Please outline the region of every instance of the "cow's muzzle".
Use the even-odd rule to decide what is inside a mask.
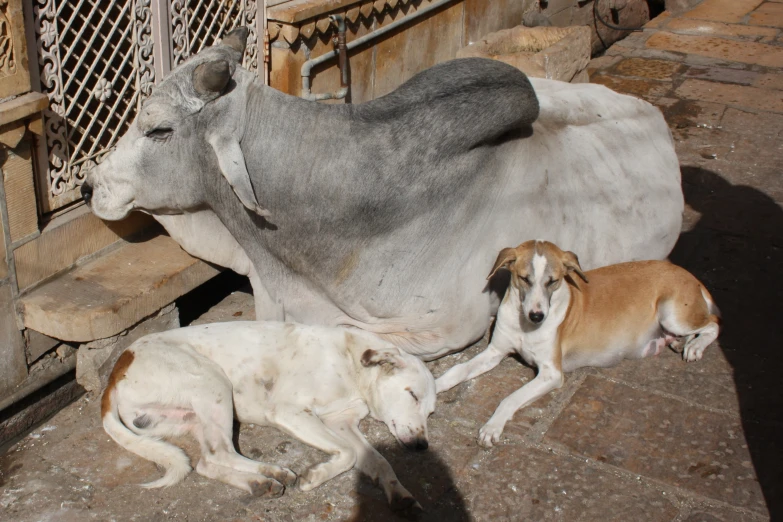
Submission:
[[[86,180],[82,185],[80,191],[84,201],[88,206],[92,198],[93,192],[93,187]]]

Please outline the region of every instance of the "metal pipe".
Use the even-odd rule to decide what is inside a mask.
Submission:
[[[347,61],[347,51],[360,47],[404,25],[420,18],[444,6],[458,0],[438,0],[418,10],[414,13],[399,19],[368,34],[354,40],[346,45],[346,63]],[[310,90],[311,71],[315,67],[322,64],[339,55],[339,50],[335,50],[305,62],[301,67],[302,85],[302,97],[311,100],[340,99],[346,97],[348,87],[342,87],[338,92],[313,95]],[[347,66],[342,73],[347,75]],[[347,86],[347,76],[344,80]]]
[[[335,45],[336,49],[317,58],[304,63],[302,67],[302,97],[312,101],[317,101],[331,99],[342,99],[346,97],[350,88],[349,84],[348,63],[346,39],[346,27],[344,17],[340,15],[331,15],[330,18],[337,26],[337,36],[335,40]],[[338,91],[330,93],[312,94],[310,86],[310,79],[311,69],[315,66],[336,55],[339,57],[339,65],[341,76],[341,87]]]

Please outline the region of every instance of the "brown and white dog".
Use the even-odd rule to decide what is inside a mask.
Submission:
[[[666,261],[643,261],[612,265],[583,273],[576,255],[545,241],[528,241],[515,248],[506,248],[501,251],[487,279],[491,279],[500,268],[511,271],[510,284],[498,310],[492,340],[486,350],[468,362],[454,366],[436,380],[436,391],[440,393],[490,370],[516,350],[527,363],[538,367],[538,374],[534,379],[503,400],[490,419],[479,431],[479,444],[489,447],[498,441],[506,423],[516,411],[562,385],[564,381],[563,373],[585,366],[611,367],[623,360],[656,355],[667,345],[683,346],[683,359],[690,362],[701,359],[705,348],[717,338],[719,331],[719,312],[706,288],[689,272]]]
[[[199,440],[202,456],[195,471],[260,496],[278,496],[297,479],[289,469],[248,459],[237,453],[232,442],[234,413],[239,421],[275,427],[330,455],[331,459],[307,469],[299,478],[299,487],[306,492],[356,466],[382,487],[393,509],[421,509],[408,491],[401,485],[389,463],[369,444],[359,429],[359,421],[368,414],[385,423],[398,441],[410,449],[423,450],[428,446],[426,421],[435,408],[434,377],[420,360],[369,332],[274,322],[234,322],[194,326],[148,335],[134,342],[118,359],[102,399],[102,417],[105,430],[122,447],[165,468],[165,475],[145,487],[161,487],[176,484],[192,470],[185,452],[160,438],[190,433]]]

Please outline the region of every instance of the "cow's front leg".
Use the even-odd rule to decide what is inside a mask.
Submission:
[[[354,410],[349,411],[323,418],[324,422],[332,431],[351,445],[357,457],[356,465],[361,471],[382,488],[393,511],[405,511],[413,513],[423,511],[420,505],[409,491],[401,485],[393,469],[386,459],[370,445],[359,428],[359,422],[363,416]]]
[[[271,423],[302,442],[333,456],[328,461],[313,466],[300,475],[299,488],[303,491],[309,491],[317,487],[340,474],[353,468],[356,462],[356,454],[351,444],[339,437],[332,431],[314,414],[299,409],[289,408],[281,405],[276,407],[274,413],[270,415]]]
[[[517,410],[530,404],[547,393],[562,386],[564,381],[562,372],[560,368],[548,362],[539,367],[538,375],[531,381],[502,401],[490,419],[479,431],[479,444],[485,447],[490,447],[499,440],[506,423],[511,419]]]
[[[444,392],[463,382],[474,378],[485,373],[494,368],[506,357],[514,352],[514,347],[510,340],[504,335],[498,334],[484,351],[466,363],[458,364],[451,368],[436,380],[436,393]]]

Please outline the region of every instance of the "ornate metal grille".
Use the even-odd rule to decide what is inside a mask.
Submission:
[[[128,128],[143,100],[164,73],[204,47],[211,45],[236,25],[249,25],[250,31],[244,65],[251,70],[258,70],[258,29],[256,21],[256,4],[263,5],[263,0],[33,0],[33,7],[41,91],[50,97],[50,107],[44,112],[46,141],[39,155],[39,187],[41,210],[46,214],[79,199],[79,187],[86,173],[108,153]]]
[[[248,43],[243,64],[248,70],[257,71],[257,44],[258,40],[256,26],[256,0],[201,0],[197,1],[173,0],[171,4],[172,43],[172,66],[176,66],[193,54],[219,41],[225,33],[238,26],[244,25],[249,27]]]
[[[83,181],[85,173],[106,154],[130,124],[142,98],[150,93],[154,79],[152,51],[150,0],[131,0],[123,2],[109,2],[102,0],[36,0],[35,12],[41,88],[50,97],[50,108],[44,112],[48,155],[47,197],[42,203],[46,213],[79,198],[77,187]]]

